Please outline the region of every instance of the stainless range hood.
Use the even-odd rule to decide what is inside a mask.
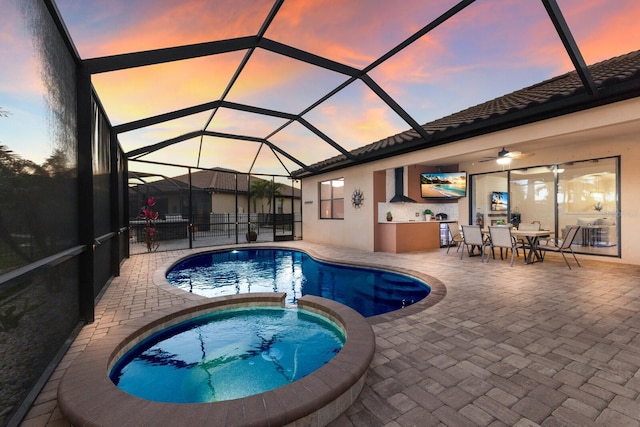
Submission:
[[[389,203],[416,203],[416,201],[408,197],[403,194],[404,190],[404,167],[400,167],[394,169],[394,196],[390,199]]]

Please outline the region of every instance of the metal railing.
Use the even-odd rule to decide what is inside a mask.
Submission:
[[[197,246],[210,246],[233,243],[239,243],[247,241],[245,235],[250,229],[257,232],[259,241],[292,240],[295,236],[294,230],[300,227],[300,221],[299,214],[244,213],[240,214],[222,213],[212,213],[205,215],[195,215],[189,220],[187,215],[167,215],[151,224],[154,228],[154,238],[157,245],[152,249],[160,251]],[[147,251],[146,223],[137,218],[130,221],[129,238],[133,254]]]

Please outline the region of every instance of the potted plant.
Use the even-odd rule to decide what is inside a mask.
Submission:
[[[159,246],[159,242],[157,240],[157,231],[155,225],[155,223],[159,216],[158,212],[153,210],[152,208],[155,204],[155,197],[150,197],[145,201],[140,213],[140,217],[145,221],[144,228],[145,240],[148,252],[152,252],[157,250]]]
[[[251,224],[249,224],[249,228],[247,232],[246,233],[246,238],[247,242],[252,242],[257,240],[257,233],[254,226]]]
[[[425,221],[430,221],[433,215],[433,214],[432,210],[428,209],[425,209],[423,212],[423,213],[425,217]]]
[[[393,220],[393,216],[391,211],[387,211],[386,214],[386,220],[390,222],[391,221]]]

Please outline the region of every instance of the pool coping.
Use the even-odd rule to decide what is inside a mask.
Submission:
[[[136,319],[114,328],[106,335],[91,343],[67,370],[58,387],[58,405],[72,425],[94,426],[133,425],[186,425],[193,426],[216,425],[228,427],[258,425],[280,426],[287,425],[326,425],[352,405],[362,389],[375,351],[375,337],[370,324],[356,311],[335,301],[313,296],[304,296],[298,300],[298,307],[326,316],[343,328],[347,340],[339,353],[326,364],[307,376],[285,386],[244,398],[219,402],[178,404],[150,401],[129,394],[119,389],[108,377],[109,369],[122,354],[147,336],[172,324],[210,312],[235,308],[266,306],[284,306],[285,293],[255,293],[207,298],[201,297],[197,300],[159,310],[145,317]]]
[[[276,245],[267,244],[257,244],[235,245],[231,247],[222,247],[195,249],[186,254],[166,262],[159,266],[152,274],[152,280],[154,284],[162,289],[175,295],[194,300],[199,300],[206,297],[190,293],[171,285],[166,278],[166,272],[185,258],[206,253],[226,252],[232,250],[260,249],[291,250],[305,253],[318,261],[347,266],[370,268],[397,273],[414,277],[428,284],[431,289],[429,295],[420,301],[398,310],[366,318],[367,322],[372,325],[391,321],[421,312],[443,300],[448,292],[443,282],[432,276],[410,269],[393,266],[384,266],[363,262],[351,262],[347,260],[330,258],[307,248],[301,248],[284,244]]]

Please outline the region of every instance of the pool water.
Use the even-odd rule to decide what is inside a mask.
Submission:
[[[260,249],[233,250],[200,254],[188,257],[172,267],[167,273],[166,278],[172,285],[196,294],[211,297],[234,294],[256,292],[283,292],[287,294],[287,304],[295,304],[298,298],[304,295],[314,295],[337,301],[354,309],[366,318],[400,309],[420,301],[430,293],[430,287],[424,282],[412,277],[383,270],[334,264],[317,261],[305,253],[293,250],[260,248]]]
[[[336,355],[344,344],[345,338],[341,329],[328,319],[304,310],[279,308],[255,308],[226,310],[209,314],[177,324],[147,338],[127,352],[112,368],[110,378],[121,389],[135,396],[154,401],[181,403],[214,402],[250,396],[282,386],[299,379],[318,369]]]

